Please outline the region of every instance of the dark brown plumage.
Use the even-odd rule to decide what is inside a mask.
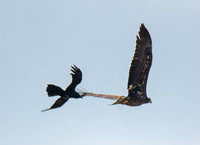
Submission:
[[[54,109],[60,107],[65,103],[67,102],[69,98],[82,98],[79,93],[76,92],[75,89],[78,84],[82,81],[82,73],[80,69],[74,65],[75,66],[70,66],[72,67],[71,72],[72,70],[71,77],[72,75],[72,80],[71,84],[67,87],[65,91],[61,88],[58,86],[56,86],[52,84],[48,84],[47,88],[46,89],[48,96],[50,97],[58,95],[61,97],[59,98],[58,98],[52,106],[48,109],[43,110],[41,111],[46,111],[52,109]]]
[[[85,92],[82,96],[93,96],[117,100],[113,105],[116,104],[123,104],[131,106],[138,106],[145,103],[152,103],[150,98],[147,97],[146,88],[149,71],[152,64],[152,44],[151,37],[148,31],[144,25],[145,24],[141,24],[140,30],[139,32],[139,36],[137,36],[135,53],[131,64],[129,72],[128,85],[127,87],[128,91],[128,96],[107,95],[103,94],[98,94]]]

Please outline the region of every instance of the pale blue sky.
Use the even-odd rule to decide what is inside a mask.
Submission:
[[[199,46],[200,38],[200,4],[199,0],[168,0],[164,1],[156,0],[87,0],[83,1],[79,0],[0,0],[0,64],[1,68],[0,83],[1,92],[0,111],[0,144],[7,145],[105,145],[200,145],[200,139],[200,97],[199,88],[200,77],[199,56],[200,50]],[[58,97],[48,98],[45,90],[48,83],[52,83],[65,88],[71,81],[70,66],[76,64],[83,71],[83,80],[79,86],[95,93],[101,93],[121,95],[127,95],[128,70],[134,53],[136,36],[141,23],[145,24],[151,35],[153,43],[153,62],[148,81],[147,92],[153,103],[143,105],[139,107],[130,107],[121,105],[109,106],[113,101],[109,100],[89,97],[82,99],[71,99],[61,108],[43,113],[40,110],[50,107]]]

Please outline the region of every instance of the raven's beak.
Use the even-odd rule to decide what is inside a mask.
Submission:
[[[149,103],[151,103],[152,105],[152,103],[151,99]]]

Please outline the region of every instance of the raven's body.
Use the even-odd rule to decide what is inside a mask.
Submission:
[[[61,97],[59,98],[58,98],[52,106],[48,109],[43,110],[41,111],[46,111],[52,109],[54,109],[60,107],[65,103],[67,102],[69,98],[82,98],[79,93],[76,92],[75,89],[78,84],[82,81],[82,74],[81,70],[74,65],[71,70],[72,71],[71,76],[72,74],[72,81],[70,85],[65,89],[67,90],[64,90],[58,86],[56,86],[52,84],[48,84],[47,88],[46,89],[47,93],[49,97],[55,96],[57,95]]]

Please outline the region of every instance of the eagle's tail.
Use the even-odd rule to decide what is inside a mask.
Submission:
[[[128,101],[127,101],[125,96],[121,96],[117,101],[110,105],[122,104],[126,104]]]
[[[49,97],[59,95],[61,96],[65,93],[63,89],[59,87],[52,84],[48,84],[47,88],[46,89],[47,93]]]

